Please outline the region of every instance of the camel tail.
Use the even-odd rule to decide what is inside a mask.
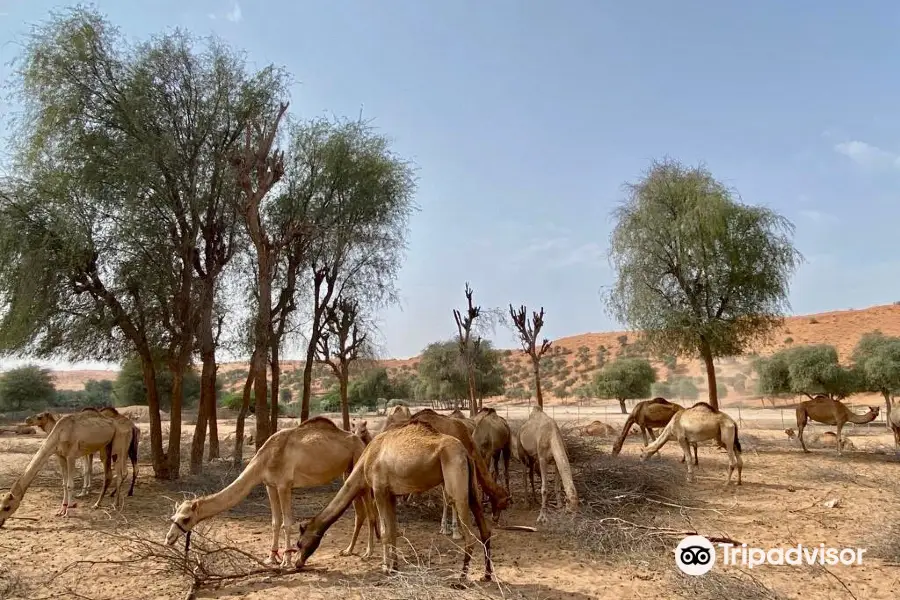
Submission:
[[[801,402],[796,409],[796,420],[798,429],[801,427],[805,426],[808,420],[808,416],[805,408]]]
[[[681,413],[674,414],[665,427],[655,440],[645,447],[646,455],[648,458],[660,450],[665,443],[672,437],[676,420]]]
[[[478,483],[477,480],[477,468],[475,462],[471,456],[467,456],[468,474],[468,491],[469,505],[473,512],[476,510],[481,510],[481,504],[477,492]]]
[[[140,431],[136,426],[132,430],[132,437],[128,451],[128,455],[132,465],[132,478],[129,491],[128,492],[128,497],[133,496],[133,492],[136,480],[137,474],[138,448],[139,442]]]
[[[612,455],[617,456],[620,452],[627,436],[632,427],[635,423],[636,419],[636,413],[641,405],[640,403],[634,407],[634,408],[629,415],[621,432],[620,435],[614,444],[612,450]]]
[[[743,451],[742,450],[738,435],[738,427],[736,423],[734,425],[734,451],[739,454]]]
[[[573,481],[570,463],[562,436],[557,427],[551,436],[550,445],[551,450],[557,469],[558,475],[562,481],[566,495],[572,505],[577,503],[577,493]]]

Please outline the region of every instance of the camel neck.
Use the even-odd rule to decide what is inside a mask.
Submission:
[[[230,484],[218,492],[198,499],[198,522],[210,518],[233,507],[242,501],[262,479],[263,464],[254,457],[238,477]]]
[[[852,423],[857,424],[865,424],[870,422],[875,419],[875,414],[870,410],[863,414],[857,414],[850,411],[850,415],[848,420]]]
[[[46,439],[38,451],[29,462],[24,472],[14,483],[11,489],[13,496],[21,498],[34,479],[50,456],[55,452],[57,444],[58,434],[54,429]]]

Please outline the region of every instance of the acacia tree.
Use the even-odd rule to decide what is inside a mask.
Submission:
[[[627,414],[626,400],[633,399],[649,398],[651,394],[651,389],[657,378],[656,371],[646,359],[640,358],[621,358],[607,365],[597,373],[594,382],[594,392],[598,398],[613,398],[618,400],[622,414]]]
[[[883,394],[886,405],[886,424],[890,429],[892,404],[892,399],[900,390],[900,337],[892,336],[886,336],[879,331],[863,334],[853,351],[852,358],[853,363],[860,373],[864,390]]]
[[[542,356],[551,349],[552,343],[545,337],[538,348],[537,343],[544,322],[544,310],[542,306],[539,312],[533,311],[531,321],[527,317],[527,308],[522,304],[517,312],[510,303],[509,313],[519,338],[524,353],[528,355],[531,361],[535,385],[535,393],[537,401],[539,407],[543,408],[543,400],[540,377],[540,363]]]
[[[863,384],[860,372],[853,368],[845,367],[839,363],[837,351],[833,346],[825,344],[795,346],[782,350],[767,358],[759,358],[753,366],[759,375],[759,392],[770,396],[802,394],[811,399],[816,395],[823,394],[831,398],[842,399],[860,390]]]
[[[392,152],[387,138],[374,132],[366,122],[317,120],[304,127],[299,135],[298,152],[308,157],[306,169],[309,173],[307,191],[310,199],[308,224],[312,232],[304,270],[309,276],[311,303],[300,420],[308,419],[312,385],[312,372],[318,349],[318,341],[324,331],[327,308],[334,299],[341,297],[346,286],[365,286],[367,306],[384,306],[396,301],[394,285],[405,247],[408,218],[414,207],[415,182],[410,164]]]
[[[465,362],[460,352],[457,338],[444,341],[431,343],[421,353],[417,368],[417,382],[416,397],[436,403],[441,408],[459,408],[458,401],[469,397],[468,378]],[[475,386],[476,395],[480,400],[484,397],[503,393],[505,384],[500,359],[500,353],[493,349],[489,339],[481,339],[477,349],[472,348],[475,365]]]
[[[630,328],[643,331],[646,344],[658,354],[700,356],[706,365],[710,405],[718,407],[715,379],[715,357],[739,355],[753,342],[765,338],[782,322],[787,306],[789,278],[802,259],[791,243],[792,223],[768,208],[742,204],[703,167],[689,168],[669,159],[653,163],[642,180],[628,185],[629,197],[615,212],[617,222],[611,236],[610,260],[618,275],[607,299],[611,314]]]
[[[473,326],[476,320],[481,314],[481,307],[473,304],[473,291],[466,281],[464,291],[467,303],[464,316],[458,309],[453,309],[453,315],[458,331],[456,340],[458,345],[459,352],[465,368],[470,417],[474,417],[478,409],[476,395],[475,368],[476,357],[479,351],[482,337],[473,332]]]
[[[368,341],[368,335],[363,326],[363,318],[358,300],[351,297],[338,297],[327,307],[324,322],[324,330],[318,339],[318,361],[329,366],[338,380],[343,429],[350,431],[348,393],[350,364],[360,358]]]

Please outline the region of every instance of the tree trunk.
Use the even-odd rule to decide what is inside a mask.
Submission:
[[[342,418],[342,426],[345,431],[350,431],[349,403],[348,402],[348,389],[349,369],[347,364],[341,364],[340,369],[339,381],[340,399]]]
[[[301,422],[305,421],[309,418],[310,406],[310,401],[312,385],[312,372],[315,360],[316,344],[310,341],[307,351],[303,375],[303,392],[302,396],[300,418]]]
[[[235,468],[242,468],[244,433],[245,429],[245,421],[251,399],[251,393],[254,381],[254,371],[253,366],[255,362],[255,354],[251,359],[249,372],[243,390],[241,408],[238,415],[236,423],[234,452],[233,453],[233,461]]]
[[[467,374],[468,394],[470,418],[474,417],[477,411],[476,404],[475,384],[474,367],[472,364],[467,367]]]
[[[535,393],[538,406],[543,410],[543,400],[540,377],[539,360],[533,360],[533,370],[535,381]]]
[[[170,479],[175,480],[179,479],[180,475],[181,424],[182,416],[184,368],[182,365],[173,364],[170,368],[172,369],[172,393],[170,411],[170,427],[167,460]]]
[[[886,404],[886,425],[889,431],[891,429],[891,412],[892,406],[890,392],[884,390],[883,394]]]
[[[144,385],[146,390],[150,425],[150,438],[152,467],[156,478],[163,479],[170,479],[165,455],[163,451],[159,396],[156,381],[155,366],[149,353],[146,349],[141,355],[142,372]]]
[[[279,413],[280,372],[279,355],[279,351],[278,344],[273,341],[271,348],[270,366],[271,370],[271,404],[270,435],[277,432],[277,421]]]
[[[206,281],[201,300],[198,340],[202,365],[199,410],[191,450],[190,467],[191,473],[198,473],[202,468],[202,459],[208,427],[210,451],[208,459],[219,458],[219,449],[216,418],[216,380],[217,368],[215,352],[216,342],[213,330],[213,310],[214,296],[212,282]]]
[[[621,413],[624,414],[628,414],[626,404],[626,402],[624,398],[619,398],[618,400],[620,405]]]
[[[254,384],[256,425],[255,442],[257,450],[266,440],[270,434],[270,423],[268,407],[267,380],[267,356],[269,348],[269,334],[271,323],[271,304],[272,300],[271,285],[271,275],[269,250],[263,245],[257,245],[258,273],[258,312],[255,326],[253,364],[252,368],[255,376]]]
[[[215,393],[215,374],[213,380],[214,389],[210,401],[210,405],[207,412],[208,416],[207,422],[209,430],[209,445],[208,460],[216,459],[220,457],[220,447],[217,426],[217,399]]]
[[[714,409],[719,410],[718,402],[716,376],[714,363],[711,348],[708,342],[705,338],[701,337],[701,354],[705,364],[706,368],[708,384],[709,403]]]
[[[191,446],[190,461],[190,473],[195,474],[202,472],[202,460],[208,424],[208,409],[207,404],[208,400],[204,395],[203,387],[206,368],[205,362],[203,368],[204,373],[201,377],[201,394],[198,406],[198,412]]]

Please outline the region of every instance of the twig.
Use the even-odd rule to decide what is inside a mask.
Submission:
[[[833,572],[829,569],[823,565],[817,565],[829,575],[835,579],[847,592],[854,600],[858,600],[855,595],[841,578],[840,578]]]

